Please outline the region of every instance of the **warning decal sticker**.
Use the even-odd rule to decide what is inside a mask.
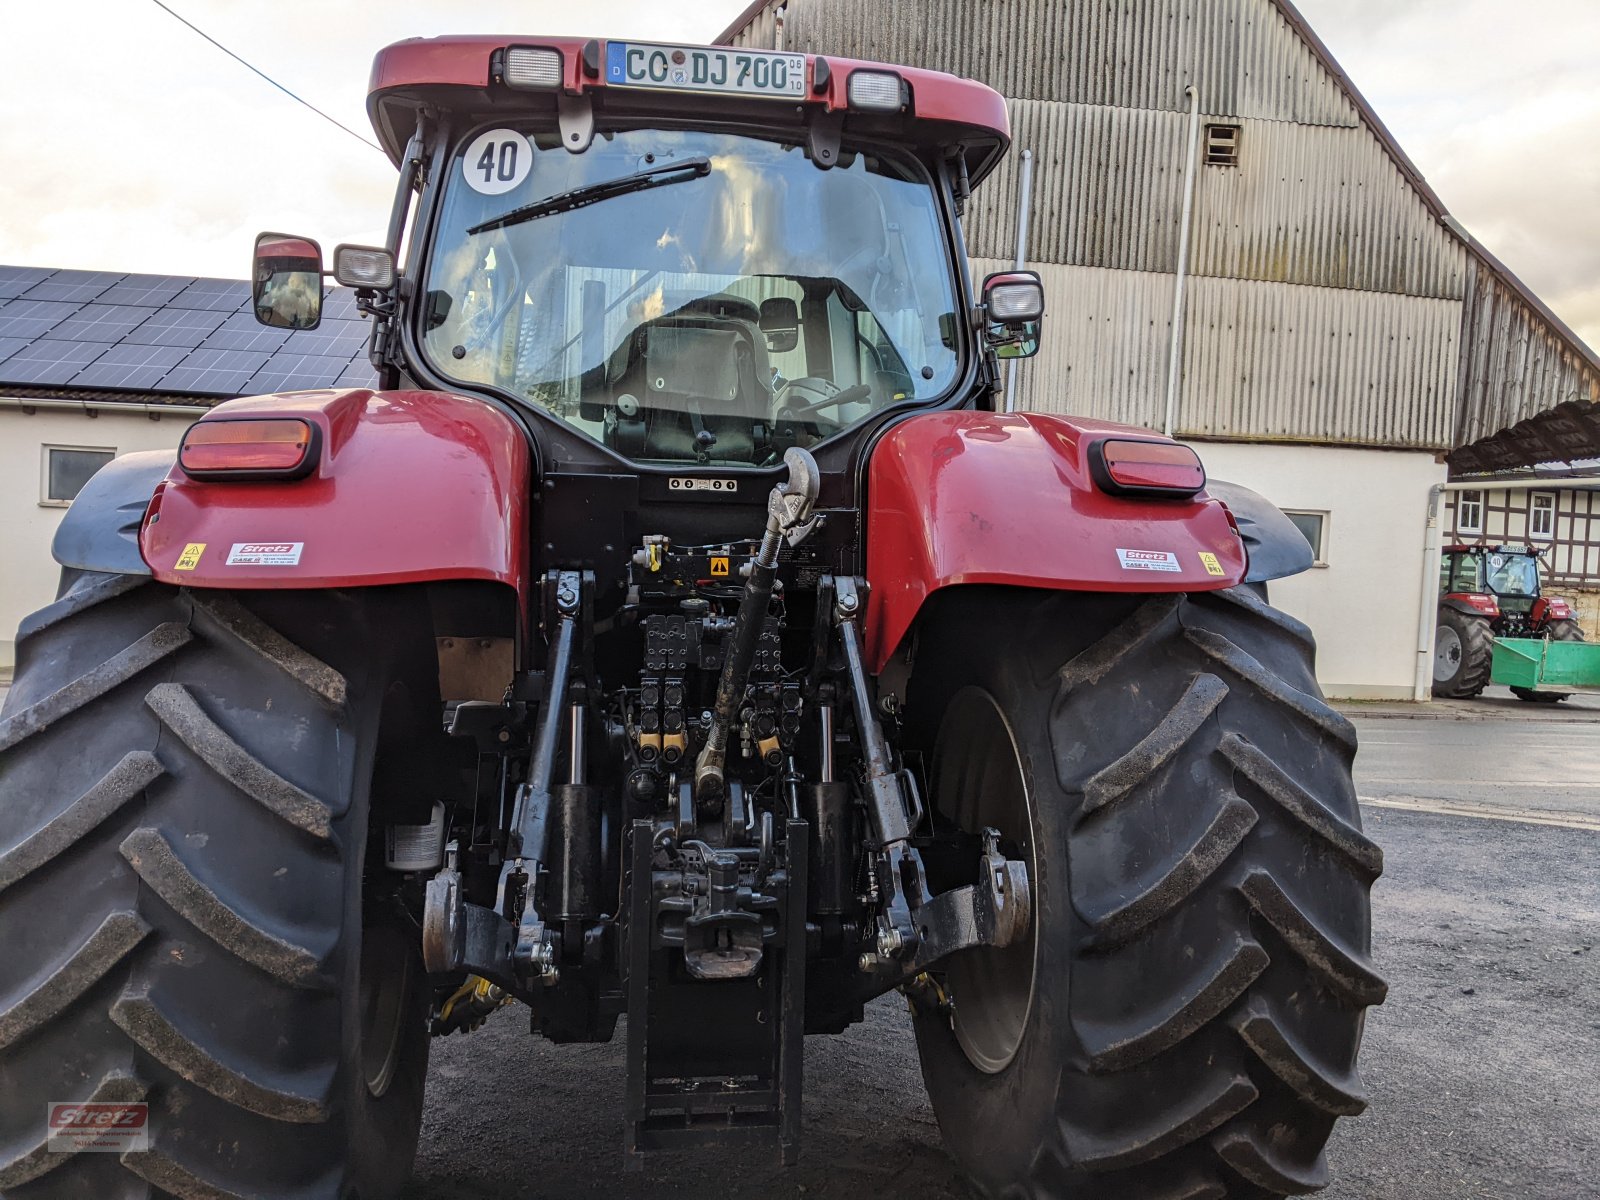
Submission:
[[[196,569],[206,548],[207,543],[189,543],[185,547],[174,565],[174,570],[181,571],[192,571]]]
[[[1199,552],[1199,557],[1207,573],[1213,576],[1224,576],[1226,572],[1215,554],[1208,552]]]
[[[1181,572],[1177,554],[1171,551],[1160,551],[1118,548],[1117,552],[1122,569],[1129,570],[1167,572]]]
[[[712,577],[727,577],[730,572],[730,558],[723,556],[713,556],[710,561],[710,569]]]
[[[290,567],[299,565],[304,544],[300,542],[256,542],[233,544],[226,561],[228,566]]]

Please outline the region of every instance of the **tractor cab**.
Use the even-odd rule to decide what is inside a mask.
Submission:
[[[1571,611],[1551,611],[1553,606],[1569,610],[1566,601],[1543,599],[1540,573],[1541,555],[1529,545],[1456,545],[1445,548],[1441,564],[1441,594],[1467,604],[1498,624],[1495,632],[1502,636],[1538,636],[1536,628],[1549,620],[1569,617]]]
[[[376,129],[403,172],[392,228],[410,228],[410,261],[398,271],[390,250],[340,247],[333,273],[357,288],[364,309],[385,323],[383,362],[394,379],[510,402],[536,416],[535,434],[555,459],[662,469],[690,467],[778,469],[788,448],[815,449],[912,407],[985,407],[994,381],[991,353],[1020,357],[1035,350],[1043,294],[1031,274],[997,276],[973,309],[956,219],[970,189],[991,170],[1008,143],[1005,107],[989,88],[935,73],[798,54],[557,39],[528,46],[480,37],[401,42],[377,56],[370,104]],[[352,248],[364,254],[353,274],[343,266]],[[371,286],[374,259],[386,286]]]

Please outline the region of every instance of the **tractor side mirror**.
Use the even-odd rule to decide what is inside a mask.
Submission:
[[[292,235],[263,232],[256,240],[251,280],[253,305],[256,319],[264,325],[295,330],[314,329],[320,322],[322,303],[322,252],[317,241]]]
[[[1044,296],[1040,277],[1033,271],[1010,271],[987,275],[980,291],[985,341],[1000,359],[1031,358],[1039,349],[1040,328],[1044,311]]]

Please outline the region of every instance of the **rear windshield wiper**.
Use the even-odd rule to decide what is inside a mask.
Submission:
[[[645,169],[631,175],[588,185],[541,199],[469,228],[466,232],[471,235],[502,228],[550,215],[567,212],[612,198],[705,176],[712,170],[709,157],[701,156]]]

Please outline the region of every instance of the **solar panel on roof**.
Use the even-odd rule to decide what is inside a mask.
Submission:
[[[223,313],[200,309],[185,309],[161,308],[122,340],[130,343],[180,346],[190,349],[196,348],[226,319]]]
[[[7,266],[0,266],[0,301],[19,296],[52,274],[54,270],[50,268]]]
[[[197,279],[169,302],[172,307],[229,312],[238,310],[250,301],[250,291],[248,285],[240,281],[205,279]]]
[[[169,302],[196,280],[191,276],[129,275],[97,298],[101,302],[159,307]]]
[[[249,381],[247,387],[250,392],[263,394],[272,392],[332,387],[349,360],[344,358],[315,355],[295,355],[284,352],[273,356]]]
[[[153,345],[135,345],[125,343],[108,348],[106,352],[70,380],[72,386],[118,389],[151,389],[172,369],[189,353],[184,348]]]
[[[363,358],[350,363],[335,381],[334,386],[341,387],[375,387],[377,383],[377,373],[367,359]]]
[[[108,349],[107,344],[76,341],[59,341],[40,339],[11,355],[4,363],[6,382],[14,384],[65,384]]]
[[[0,337],[18,337],[31,339],[40,337],[75,313],[82,306],[70,303],[27,299],[13,299],[0,306]]]
[[[92,302],[51,330],[51,337],[62,340],[77,340],[103,342],[117,342],[135,329],[155,312],[155,308]]]
[[[125,277],[123,273],[105,272],[90,272],[63,270],[54,272],[48,279],[40,282],[23,294],[24,298],[38,300],[74,302],[83,303],[94,299]]]
[[[198,349],[190,352],[161,382],[162,390],[235,395],[243,394],[247,381],[267,362],[268,354],[228,350]]]
[[[323,312],[324,320],[360,319],[360,315],[356,307],[354,290],[349,288],[336,288],[329,291],[324,299]]]
[[[370,334],[371,327],[365,320],[324,320],[317,329],[296,331],[290,334],[285,349],[294,353],[332,355],[349,355],[364,346]]]
[[[252,391],[371,385],[376,379],[364,355],[371,327],[356,311],[352,289],[335,287],[326,294],[323,323],[317,330],[293,332],[260,326],[249,309],[249,285],[237,280],[0,266],[0,384],[42,384],[113,390],[173,392],[229,397]]]
[[[241,350],[271,353],[282,347],[291,334],[288,330],[263,326],[255,318],[252,313],[233,313],[200,344],[206,348]]]

